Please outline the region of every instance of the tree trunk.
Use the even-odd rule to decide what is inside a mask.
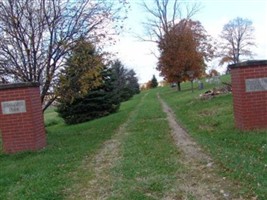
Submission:
[[[177,91],[181,91],[181,82],[178,81],[177,84]]]
[[[191,91],[194,92],[193,79],[191,82]]]

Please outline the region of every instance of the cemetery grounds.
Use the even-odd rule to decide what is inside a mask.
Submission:
[[[48,144],[46,148],[38,152],[28,152],[12,155],[0,154],[0,199],[141,199],[258,199],[262,200],[267,199],[267,130],[242,132],[234,128],[234,123],[232,105],[232,97],[230,93],[217,96],[211,99],[201,100],[198,96],[209,88],[217,87],[221,85],[204,83],[205,89],[200,91],[196,90],[192,93],[189,84],[182,84],[183,92],[178,92],[169,87],[159,88],[143,92],[127,102],[123,103],[119,112],[106,117],[82,124],[69,126],[65,125],[52,108],[45,113],[45,120]],[[227,76],[222,78],[228,80]]]

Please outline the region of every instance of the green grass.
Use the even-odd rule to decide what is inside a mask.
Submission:
[[[190,83],[182,84],[183,91],[179,92],[169,87],[154,89],[136,96],[130,101],[123,103],[118,113],[86,123],[70,126],[65,125],[52,108],[45,113],[45,122],[48,146],[44,149],[37,152],[28,152],[11,155],[6,155],[0,152],[0,199],[23,199],[63,199],[68,195],[67,188],[71,188],[78,181],[77,174],[81,181],[91,178],[90,171],[85,174],[81,168],[84,159],[93,156],[105,141],[111,138],[122,124],[128,121],[126,128],[127,134],[121,139],[121,158],[115,167],[111,169],[114,176],[113,194],[108,199],[159,199],[177,182],[176,174],[183,173],[184,168],[179,162],[179,153],[174,145],[170,135],[168,125],[159,103],[156,98],[156,93],[160,92],[161,96],[172,108],[178,119],[193,137],[209,152],[220,168],[218,172],[223,177],[230,179],[242,188],[240,192],[244,194],[247,199],[257,195],[259,200],[267,199],[267,130],[242,132],[234,128],[232,101],[232,94],[221,95],[209,100],[199,100],[199,94],[218,85],[205,83],[205,89],[201,91],[197,90],[192,93],[190,89]],[[224,76],[221,80],[229,82],[229,76]]]
[[[113,192],[109,199],[156,199],[163,196],[172,186],[176,181],[176,173],[183,170],[179,162],[179,153],[172,141],[169,131],[168,123],[159,103],[156,96],[157,90],[151,90],[148,94],[144,93],[136,96],[130,101],[123,104],[119,112],[107,117],[78,125],[68,126],[64,125],[62,121],[52,109],[45,112],[45,121],[47,133],[48,146],[43,150],[36,152],[28,152],[11,155],[0,154],[0,199],[63,199],[67,197],[70,188],[78,182],[84,183],[93,176],[92,172],[83,173],[85,169],[80,167],[84,159],[93,156],[105,141],[111,138],[117,131],[120,126],[128,120],[126,129],[127,133],[121,140],[122,154],[122,158],[116,166],[111,170],[115,178]]]
[[[118,200],[131,199],[159,199],[163,197],[164,192],[170,190],[176,180],[175,174],[183,169],[179,163],[179,154],[173,142],[169,133],[170,131],[166,117],[162,110],[156,95],[157,90],[151,90],[144,100],[136,110],[134,116],[126,128],[127,134],[122,143],[122,158],[119,165],[114,168],[115,177],[119,177],[115,183],[114,194],[110,199]]]
[[[45,123],[45,127],[54,126],[54,125],[63,124],[64,122],[64,120],[62,118],[58,117],[58,113],[56,112],[55,111],[55,107],[52,107],[48,108],[45,112],[44,119]]]
[[[133,110],[140,99],[137,95],[134,99],[126,103],[122,104],[120,111],[117,113],[104,118],[81,124],[72,126],[68,126],[63,124],[61,119],[57,117],[56,113],[49,109],[45,116],[45,120],[48,146],[43,150],[36,152],[28,152],[11,155],[0,154],[0,199],[10,199],[14,200],[33,199],[64,199],[64,190],[74,184],[70,173],[77,170],[85,156],[90,156],[96,151],[104,141],[112,137],[112,135],[116,133],[117,129],[127,118],[128,113]]]
[[[179,92],[169,88],[164,88],[159,91],[162,97],[171,107],[174,111],[178,119],[189,132],[212,156],[220,166],[222,171],[221,175],[231,179],[237,183],[235,184],[242,184],[243,191],[240,191],[248,195],[257,195],[259,199],[267,199],[267,131],[249,131],[243,132],[234,128],[234,122],[232,102],[232,95],[229,94],[218,96],[210,100],[199,100],[199,94],[215,86],[213,85],[205,84],[206,90],[199,91],[197,90],[193,93],[186,89],[190,88],[190,84],[183,84],[182,86],[185,91]],[[222,79],[229,82],[230,77],[225,75]]]
[[[3,152],[2,146],[3,146],[2,142],[2,138],[1,129],[0,132],[0,156]]]

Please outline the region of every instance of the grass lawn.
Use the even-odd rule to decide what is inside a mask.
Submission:
[[[95,152],[105,140],[109,139],[114,135],[121,124],[124,123],[127,118],[128,113],[133,110],[140,99],[137,95],[134,99],[126,103],[122,104],[120,111],[107,117],[78,125],[70,126],[64,125],[55,112],[51,110],[48,110],[45,115],[45,120],[47,135],[47,139],[48,145],[45,149],[38,152],[28,152],[11,155],[0,154],[0,199],[10,199],[14,200],[33,199],[45,199],[49,200],[54,199],[64,199],[64,189],[69,187],[74,183],[70,173],[76,170],[81,163],[85,156],[89,156]]]
[[[178,120],[198,142],[213,158],[219,166],[221,176],[231,180],[241,186],[244,195],[258,196],[258,200],[267,199],[267,131],[252,131],[242,132],[234,128],[234,123],[232,103],[232,94],[218,96],[210,100],[199,100],[199,94],[217,85],[205,84],[205,90],[196,90],[192,93],[190,89],[190,83],[186,83],[182,85],[183,92],[179,92],[169,87],[159,88],[144,92],[127,102],[123,103],[118,113],[89,122],[71,126],[65,125],[52,108],[45,113],[45,121],[48,146],[44,149],[37,152],[28,152],[11,155],[6,155],[0,152],[0,199],[22,200],[27,199],[65,199],[68,195],[66,191],[79,181],[83,184],[88,179],[94,177],[89,169],[84,174],[84,168],[81,168],[85,159],[96,155],[104,142],[114,137],[122,125],[126,123],[125,129],[127,133],[120,139],[120,159],[111,170],[113,179],[112,192],[108,199],[161,199],[177,182],[175,173],[181,173],[185,170],[179,161],[180,154],[174,145],[170,135],[170,129],[156,96],[158,92],[174,111]],[[223,81],[229,81],[229,76],[224,76]]]
[[[0,154],[0,199],[65,199],[70,191],[69,189],[78,182],[82,184],[94,176],[88,168],[86,172],[80,167],[84,158],[92,157],[106,140],[110,139],[117,132],[119,127],[127,121],[127,136],[123,137],[121,143],[122,160],[111,170],[114,178],[114,183],[113,192],[109,199],[156,199],[154,197],[163,197],[164,193],[168,191],[176,180],[175,175],[178,171],[182,170],[182,166],[179,165],[179,153],[172,141],[169,131],[168,123],[159,103],[156,96],[157,90],[152,90],[147,93],[143,93],[134,97],[132,100],[122,104],[120,111],[116,114],[96,120],[78,125],[66,126],[63,122],[52,109],[48,110],[45,114],[45,121],[47,133],[48,146],[45,149],[38,152],[28,152],[11,155]]]
[[[180,121],[185,129],[208,151],[220,166],[222,170],[221,175],[236,182],[236,184],[242,184],[246,188],[243,192],[249,194],[256,194],[260,200],[267,199],[267,130],[259,131],[250,131],[244,132],[237,130],[234,126],[234,122],[232,102],[232,94],[227,94],[216,97],[210,100],[199,100],[199,94],[217,85],[205,84],[206,88],[200,91],[196,90],[193,93],[189,90],[190,86],[189,84],[182,84],[184,91],[178,92],[168,87],[160,89],[160,93],[162,97],[170,106],[176,114],[178,121]],[[229,81],[230,77],[228,76],[224,76],[222,81]]]
[[[114,169],[114,177],[120,177],[115,179],[114,190],[112,197],[108,199],[114,200],[135,199],[162,199],[164,195],[170,191],[177,180],[176,177],[177,173],[182,171],[183,169],[179,162],[179,153],[172,140],[165,113],[162,112],[161,106],[156,96],[157,90],[150,90],[147,96],[145,96],[144,100],[136,110],[135,116],[131,120],[126,128],[127,134],[122,141],[122,158]]]

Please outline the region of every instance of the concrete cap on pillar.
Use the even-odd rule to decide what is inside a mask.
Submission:
[[[239,62],[241,63],[232,64],[228,65],[228,68],[232,69],[234,68],[247,67],[256,66],[260,66],[267,65],[267,60],[247,60],[249,61]]]

